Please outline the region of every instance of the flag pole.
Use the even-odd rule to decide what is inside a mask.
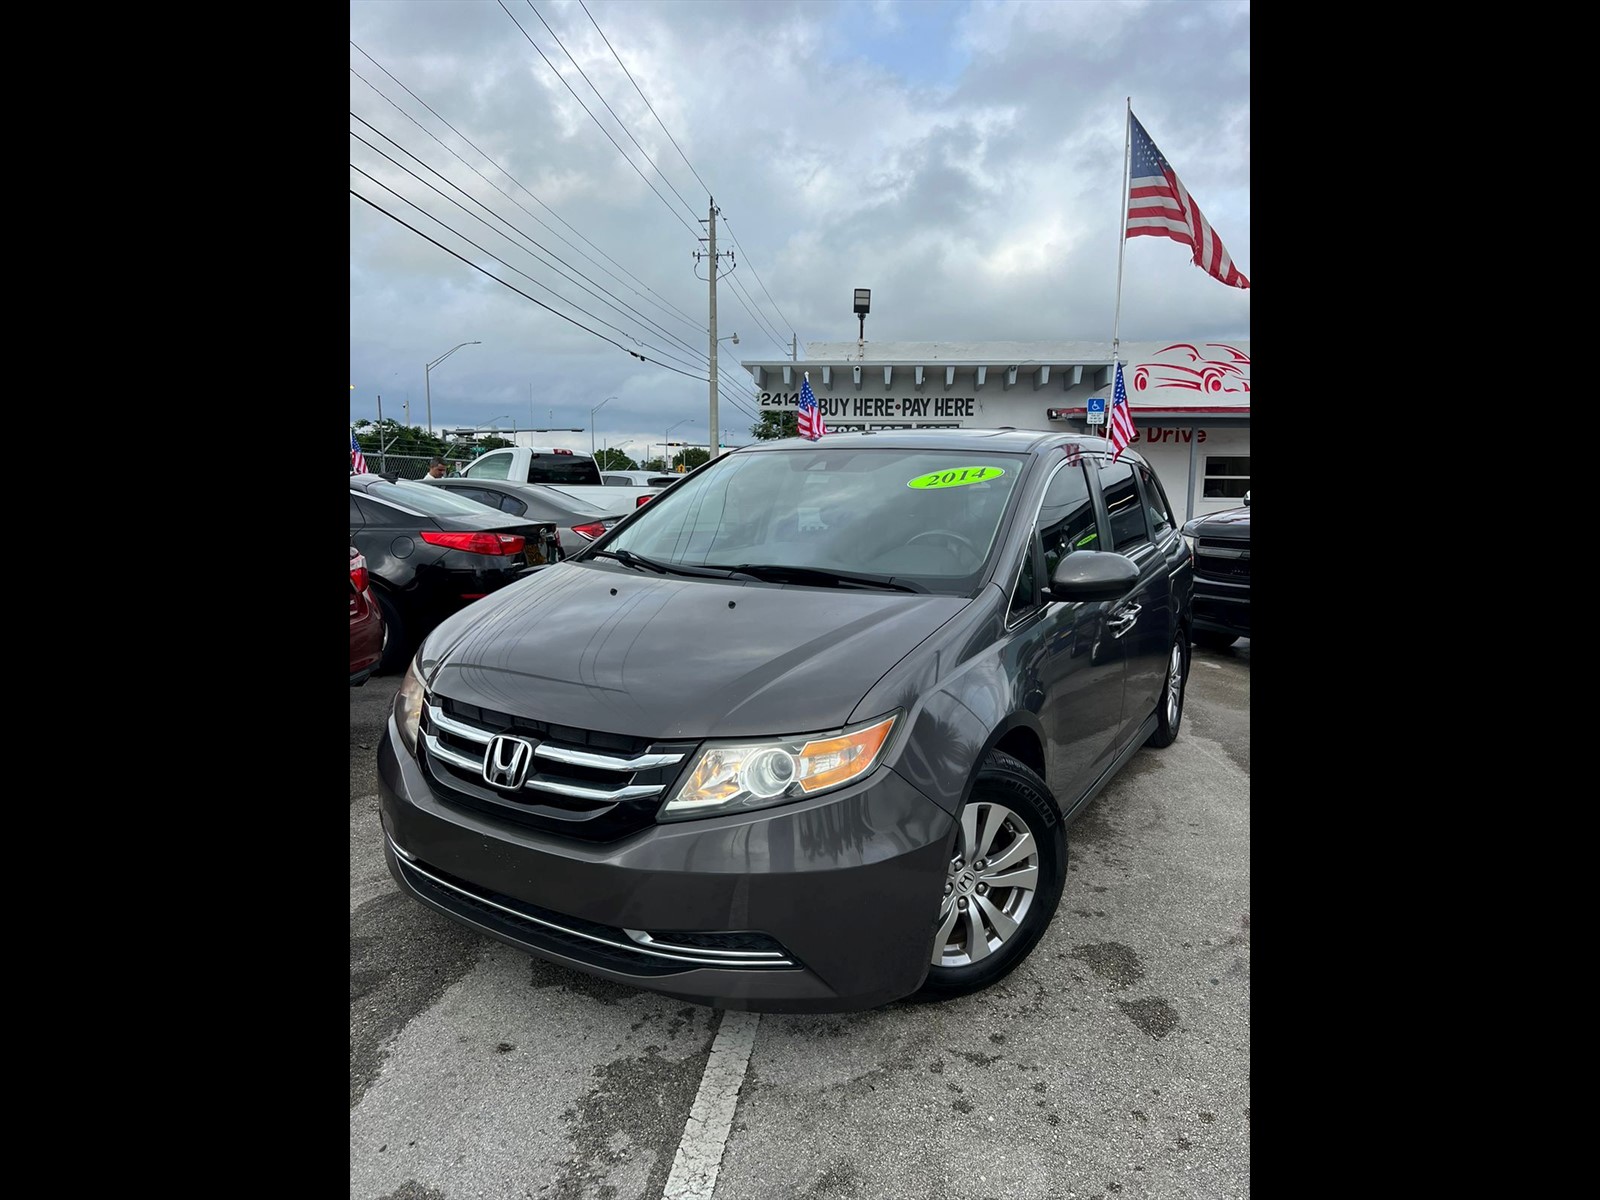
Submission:
[[[1119,356],[1120,307],[1122,294],[1123,272],[1129,202],[1129,172],[1131,129],[1131,95],[1126,104],[1123,193],[1121,207],[1121,235],[1119,240],[1118,273],[1113,335],[1113,352],[1114,366]]]

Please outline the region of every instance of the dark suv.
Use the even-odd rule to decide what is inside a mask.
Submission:
[[[464,923],[553,962],[704,1004],[769,1011],[864,1010],[917,992],[936,997],[973,992],[1003,977],[1029,953],[1056,911],[1066,877],[1066,826],[1142,746],[1167,747],[1178,735],[1188,668],[1193,579],[1189,552],[1149,463],[1130,450],[1113,462],[1103,439],[1022,431],[932,430],[834,435],[753,445],[707,463],[574,557],[486,597],[427,637],[401,686],[377,757],[388,866],[405,892]]]
[[[1221,511],[1188,520],[1181,531],[1195,558],[1194,643],[1209,649],[1225,649],[1241,637],[1250,637],[1250,497],[1247,491],[1241,507]]]

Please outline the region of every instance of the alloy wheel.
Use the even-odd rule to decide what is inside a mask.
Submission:
[[[1184,680],[1183,675],[1183,655],[1181,642],[1174,642],[1169,660],[1166,695],[1166,717],[1168,727],[1176,732],[1180,716]]]
[[[1025,821],[1015,812],[1001,804],[974,799],[962,811],[957,851],[948,868],[931,962],[942,967],[962,967],[981,961],[997,951],[1019,930],[1032,905],[1039,877],[1039,848]]]

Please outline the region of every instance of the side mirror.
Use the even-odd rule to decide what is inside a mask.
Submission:
[[[1105,551],[1081,551],[1066,555],[1058,564],[1044,595],[1047,600],[1082,602],[1119,600],[1138,582],[1139,572],[1134,563],[1124,555]]]
[[[1249,507],[1250,503],[1250,493],[1248,489],[1243,498],[1244,507]]]

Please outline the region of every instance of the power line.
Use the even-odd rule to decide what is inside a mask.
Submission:
[[[787,353],[787,347],[782,344],[781,340],[759,314],[751,309],[747,292],[738,282],[737,277],[730,273],[726,277],[730,288],[745,310],[757,323],[758,327],[783,353]]]
[[[415,203],[352,163],[350,167],[369,180],[418,212],[427,217],[474,248],[520,275],[531,283],[545,290],[558,299],[568,304],[579,312],[607,328],[611,329],[635,342],[636,345],[646,346],[646,344],[637,338],[630,332],[608,322],[596,314],[592,313],[571,301],[569,298],[562,296],[552,288],[534,279],[525,272],[514,266],[464,235],[459,231],[451,227],[432,214],[428,213]],[[683,363],[682,359],[674,356],[651,345],[649,348],[676,362]],[[395,161],[380,150],[372,147],[376,152],[391,162]],[[395,163],[402,170],[407,170],[401,164]],[[359,140],[365,141],[356,134],[351,134]],[[482,223],[480,218],[473,217]],[[697,364],[683,364],[687,365],[699,365]],[[444,197],[447,201],[450,197]],[[474,215],[469,212],[469,216]],[[364,143],[370,146],[370,143]],[[457,207],[461,207],[458,203]]]
[[[537,44],[505,6],[503,0],[496,0],[544,61],[613,145],[624,160],[658,197],[677,220],[694,236],[698,236],[696,231],[675,210],[655,186],[626,154],[621,147],[599,121]]]
[[[660,125],[679,154],[681,158],[689,168],[710,198],[712,190],[698,174],[681,149],[651,104],[618,55],[584,3],[580,0],[586,14],[608,48],[629,80],[634,86],[641,98],[645,102],[647,107]]]
[[[677,197],[692,216],[697,216],[696,210],[691,206],[633,135],[566,47],[534,6],[531,0],[526,0],[529,6],[576,69],[622,130],[639,150],[641,154]]]
[[[725,217],[724,224],[728,229],[729,234],[740,253],[745,256],[745,261],[751,265],[751,269],[763,291],[771,302],[774,309],[778,314],[784,326],[789,327],[793,333],[793,325],[781,311],[755,269],[751,261]]]
[[[586,14],[606,45],[608,50],[610,50],[614,58],[636,90],[657,122],[661,127],[676,151],[678,152],[680,157],[688,167],[697,180],[706,191],[709,197],[712,193],[710,188],[700,176],[675,139],[646,96],[637,82],[628,70],[615,49],[611,44],[593,16],[589,11],[584,0],[580,0],[580,4]],[[752,273],[754,274],[775,311],[777,312],[782,324],[790,328],[793,332],[793,325],[788,320],[774,300],[761,279],[758,272],[754,268],[753,263],[738,240],[736,235],[729,224],[724,219],[724,223],[728,228],[729,233],[733,240],[736,248],[739,250],[740,254],[745,255],[746,263],[750,264]],[[781,343],[781,339],[774,339],[777,341]],[[531,7],[531,0],[529,0],[530,4]],[[652,163],[653,167],[656,164]],[[659,173],[659,167],[657,169]]]
[[[701,377],[646,357],[595,331],[524,292],[426,234],[373,201],[351,188],[350,193],[399,224],[524,298],[603,341],[614,346],[635,358],[702,382],[710,382],[709,377]]]
[[[483,150],[459,130],[360,46],[351,39],[350,44],[442,124],[473,149],[485,160],[555,218],[609,262],[655,297],[658,306],[674,314],[698,333],[707,333],[706,329],[656,293],[619,263],[608,255],[552,209]],[[447,145],[436,135],[352,67],[351,72],[388,104],[471,170],[484,177],[455,150]],[[577,247],[518,203],[517,207],[579,254],[621,283],[620,279]]]
[[[606,293],[603,297],[600,292],[587,287],[558,267],[551,267],[559,274],[585,291],[604,302],[610,301],[614,307],[625,309],[636,316],[641,322],[669,340],[674,341],[690,353],[704,358],[703,352],[697,350],[682,339],[651,320],[607,291],[595,281],[586,276],[529,236],[499,214],[461,188],[415,154],[388,135],[352,111],[351,116],[407,156],[432,173],[444,182],[512,230],[540,252],[547,254],[563,267],[567,267],[582,279],[590,283],[594,283]],[[366,145],[376,153],[446,200],[460,208],[467,211],[459,202],[441,192],[429,182],[421,178],[408,168],[369,142],[358,133],[351,131],[350,136]],[[474,213],[468,212],[469,216],[481,223],[488,224]],[[551,266],[551,264],[540,259],[542,265]],[[484,179],[491,187],[495,186],[490,180]],[[397,195],[392,189],[386,189]],[[536,260],[539,255],[535,254]],[[501,190],[502,195],[506,194]]]

